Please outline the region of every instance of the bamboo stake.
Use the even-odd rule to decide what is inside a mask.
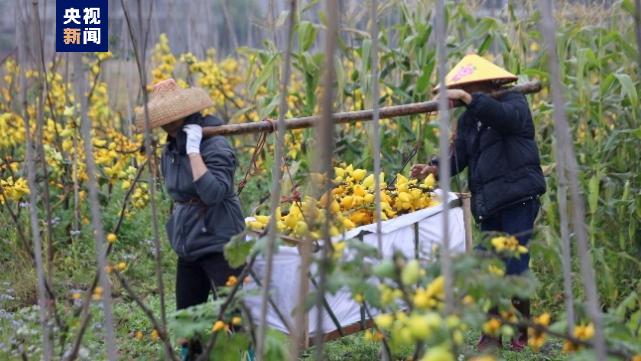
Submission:
[[[383,258],[382,233],[382,225],[381,186],[380,178],[381,168],[381,156],[380,121],[379,76],[378,35],[379,35],[378,20],[378,0],[371,0],[370,7],[370,37],[372,41],[371,56],[371,84],[372,88],[371,99],[372,103],[373,137],[373,148],[374,178],[375,208],[376,230],[376,234],[379,256]],[[391,355],[384,337],[382,340],[383,345],[381,355],[383,361],[391,360]],[[362,306],[367,310],[365,301]]]
[[[105,272],[106,258],[104,250],[105,238],[98,196],[99,192],[96,176],[96,166],[93,154],[93,147],[91,139],[91,124],[87,114],[88,100],[86,96],[87,87],[85,75],[83,69],[81,54],[76,54],[74,61],[74,74],[77,96],[80,100],[81,110],[81,133],[84,140],[84,148],[86,163],[86,170],[88,177],[89,203],[93,229],[95,236],[94,244],[100,285],[103,290],[102,300],[104,319],[104,326],[106,346],[108,359],[111,361],[117,360],[117,352],[113,321],[111,297],[111,285],[108,277]]]
[[[444,279],[445,299],[445,314],[453,312],[453,280],[452,269],[449,250],[449,204],[448,200],[450,188],[449,133],[449,115],[445,81],[447,52],[446,43],[445,4],[444,0],[439,0],[437,4],[435,23],[435,38],[437,45],[437,56],[439,83],[439,95],[438,99],[439,119],[439,148],[440,152],[439,161],[439,175],[440,179],[439,184],[442,190],[444,199],[443,204],[443,220],[442,224],[443,242],[441,249],[441,273]]]
[[[44,149],[44,140],[43,135],[45,99],[49,93],[46,67],[44,57],[44,44],[40,27],[40,18],[38,8],[38,0],[32,1],[32,15],[31,22],[34,24],[33,31],[34,36],[32,42],[37,57],[34,61],[39,69],[39,79],[41,80],[40,93],[38,97],[36,113],[37,119],[36,135],[37,139],[37,150],[41,162],[41,166],[44,179],[43,186],[43,197],[45,208],[47,224],[46,241],[47,269],[46,278],[48,284],[53,285],[52,281],[54,269],[53,225],[52,224],[52,210],[50,197],[49,180],[49,174]],[[55,116],[52,112],[51,117]]]
[[[291,75],[291,58],[295,17],[297,2],[296,0],[291,0],[288,28],[288,34],[284,61],[280,85],[279,116],[277,126],[278,131],[275,146],[274,162],[272,169],[272,186],[270,207],[272,216],[269,223],[267,244],[265,272],[263,278],[261,292],[261,310],[258,326],[257,349],[257,360],[262,361],[265,357],[265,341],[267,326],[268,299],[271,283],[273,267],[273,259],[276,245],[277,233],[277,227],[276,210],[280,205],[282,169],[284,150],[285,128],[285,115],[287,112],[287,107],[288,87]],[[297,342],[292,342],[292,348],[296,348]]]
[[[327,180],[320,183],[320,195],[328,191],[329,180],[333,179],[333,168],[332,159],[335,142],[334,137],[333,111],[334,95],[334,84],[336,77],[335,57],[338,39],[338,0],[326,0],[326,11],[328,22],[325,43],[325,65],[326,69],[323,81],[323,95],[321,105],[321,118],[316,124],[318,137],[316,162],[318,171]],[[325,210],[326,216],[321,228],[322,239],[321,258],[318,264],[318,283],[315,306],[317,311],[315,342],[316,349],[315,360],[323,360],[324,339],[323,334],[323,305],[327,283],[327,273],[332,245],[329,230],[332,219],[332,212],[330,211],[331,197],[326,197],[325,205],[321,205]]]
[[[381,215],[382,211],[380,190],[381,186],[380,178],[381,166],[380,151],[381,153],[380,130],[379,87],[378,44],[378,21],[377,8],[378,4],[377,0],[371,0],[370,9],[370,24],[371,22],[370,36],[372,41],[371,56],[372,69],[371,70],[371,79],[372,93],[371,97],[372,105],[373,137],[373,152],[375,196],[375,202],[376,206],[375,210],[376,228],[378,250],[382,258],[382,234]]]
[[[289,360],[293,361],[298,360],[301,350],[306,348],[309,330],[309,322],[306,304],[309,288],[309,284],[308,277],[305,277],[309,272],[311,256],[311,242],[301,242],[298,246],[299,253],[301,256],[298,284],[298,293],[296,296],[296,306],[293,312],[292,316],[294,320],[293,326],[289,327],[290,332],[289,337],[290,337]],[[293,0],[290,5],[290,11],[287,38],[288,49],[285,62],[291,68],[290,60],[293,44],[295,18],[298,14],[298,5],[297,1]],[[279,110],[279,121],[278,126],[279,133],[277,143],[279,147],[283,145],[280,132],[284,133],[284,128],[285,122],[284,118],[286,110]],[[271,200],[278,203],[280,200],[280,189],[278,197]],[[293,185],[294,183],[288,168],[286,169]],[[287,106],[286,100],[283,105]],[[281,98],[281,102],[285,100]],[[283,164],[287,167],[287,163]]]
[[[18,2],[17,10],[18,14],[17,29],[17,34],[23,34],[23,39],[18,40],[18,63],[21,64],[19,75],[20,91],[20,101],[24,110],[23,118],[25,130],[27,174],[27,179],[30,192],[29,193],[30,205],[29,209],[33,242],[33,249],[35,260],[37,279],[37,292],[40,323],[42,328],[42,335],[43,359],[47,361],[51,360],[53,351],[48,323],[48,316],[46,310],[45,277],[43,267],[41,238],[38,214],[38,194],[36,180],[36,172],[33,153],[33,142],[31,138],[31,130],[29,116],[27,113],[27,98],[26,91],[27,85],[24,65],[27,64],[27,56],[25,47],[28,45],[26,39],[28,33],[26,29],[24,10]]]
[[[641,0],[635,0],[635,9],[634,18],[636,38],[637,45],[637,49],[639,56],[638,60],[639,62],[639,67],[641,70]]]
[[[203,127],[203,137],[209,137],[217,135],[234,135],[263,132],[270,132],[274,130],[274,122],[271,120],[250,123],[230,124],[213,127]],[[426,101],[422,102],[384,107],[380,108],[379,119],[385,119],[418,114],[429,113],[438,111],[438,101]],[[332,121],[336,124],[350,123],[360,121],[368,121],[373,119],[373,109],[366,110],[335,113],[331,115]],[[285,120],[286,129],[297,129],[314,127],[318,123],[322,121],[322,115],[314,115],[303,117],[293,118]],[[536,93],[541,90],[541,85],[539,81],[533,81],[491,93],[492,96],[497,97],[502,95],[509,91],[513,91],[520,92],[525,94]],[[455,102],[454,107],[465,106],[460,102]]]
[[[159,231],[157,205],[156,202],[156,168],[155,155],[153,152],[151,133],[149,128],[148,95],[144,86],[147,84],[146,63],[146,46],[148,38],[150,20],[147,21],[147,27],[143,30],[143,21],[142,0],[137,0],[137,13],[138,19],[140,40],[138,42],[139,50],[134,53],[137,60],[141,90],[143,97],[143,104],[145,120],[145,149],[148,162],[149,172],[148,178],[150,194],[150,204],[152,215],[152,233],[154,244],[155,271],[160,303],[160,319],[163,332],[166,332],[166,310],[162,269],[162,258]],[[149,20],[153,11],[153,0],[150,4]],[[136,45],[132,37],[132,46]],[[167,349],[167,353],[171,352]]]
[[[588,313],[594,322],[595,333],[593,342],[598,360],[606,360],[606,348],[602,325],[602,318],[591,256],[588,244],[584,221],[584,206],[581,192],[579,187],[577,165],[565,110],[565,102],[563,92],[563,85],[560,80],[560,73],[556,45],[555,32],[556,26],[552,8],[553,4],[551,0],[540,0],[539,5],[542,15],[540,26],[542,34],[547,46],[551,91],[554,109],[556,142],[560,144],[561,153],[556,155],[563,165],[569,182],[573,212],[573,230],[576,236],[577,248],[580,263],[582,282],[586,292]]]
[[[166,310],[162,269],[162,260],[161,247],[159,238],[158,221],[155,190],[156,184],[156,165],[154,158],[152,143],[151,134],[149,127],[148,96],[145,86],[147,82],[145,65],[146,53],[145,43],[148,37],[143,31],[142,3],[141,0],[137,0],[137,10],[139,30],[139,38],[134,37],[132,22],[127,8],[123,0],[121,0],[121,4],[127,25],[139,75],[139,84],[143,99],[143,107],[145,122],[144,128],[145,132],[144,141],[149,173],[148,178],[150,194],[150,204],[152,215],[152,236],[154,244],[154,249],[155,273],[160,303],[160,332],[166,333]],[[165,343],[165,354],[168,355],[172,353],[170,343]]]

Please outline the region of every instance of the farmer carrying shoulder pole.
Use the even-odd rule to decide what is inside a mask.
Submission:
[[[215,126],[224,124],[219,118],[201,115],[201,111],[211,106],[212,102],[204,90],[197,88],[181,89],[172,78],[159,82],[154,86],[148,106],[150,128],[161,127],[168,134],[167,143],[162,151],[161,168],[167,191],[174,202],[173,212],[165,226],[172,248],[178,255],[176,282],[176,308],[181,309],[206,302],[211,291],[216,295],[216,288],[225,284],[229,276],[237,275],[241,269],[231,269],[223,255],[223,248],[233,235],[240,233],[245,227],[239,200],[234,189],[234,175],[237,164],[233,148],[224,137],[218,136],[202,139],[202,126]],[[193,339],[190,345],[184,341],[181,359],[191,359],[199,352],[200,344]],[[144,113],[139,111],[135,122],[139,129],[144,129]]]
[[[529,107],[525,95],[517,92],[508,92],[496,99],[487,94],[498,89],[503,85],[517,80],[516,76],[475,54],[470,54],[463,58],[446,76],[447,95],[450,101],[461,100],[468,108],[458,120],[457,131],[450,148],[450,161],[452,177],[468,167],[468,183],[472,196],[472,212],[483,231],[502,232],[516,236],[520,244],[526,245],[531,237],[534,222],[540,207],[539,196],[545,193],[546,187],[540,163],[538,147],[535,141],[535,132]],[[507,275],[519,275],[529,270],[529,254],[525,253],[519,258],[504,259]],[[423,178],[429,174],[438,175],[438,160],[433,160],[428,164],[415,164],[410,172],[413,177]],[[512,348],[521,351],[527,344],[527,328],[520,329],[511,341]],[[503,346],[501,340],[484,334],[478,344],[479,349]],[[514,307],[525,317],[530,318],[530,301],[526,299],[513,299]]]

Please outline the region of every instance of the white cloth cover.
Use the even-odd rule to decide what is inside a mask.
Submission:
[[[415,258],[415,228],[414,224],[418,224],[419,242],[419,258],[429,261],[436,246],[442,243],[443,206],[439,205],[421,210],[382,222],[382,253],[384,258],[391,258],[396,251],[400,252],[409,258]],[[296,247],[280,246],[274,254],[272,278],[270,285],[270,295],[289,325],[293,324],[292,314],[297,303],[301,258]],[[340,290],[335,294],[326,294],[326,300],[343,327],[361,321],[361,307],[353,300],[350,290]],[[451,253],[465,252],[465,231],[462,207],[450,208],[448,233]],[[343,235],[334,238],[334,242],[355,238],[362,234],[363,242],[378,248],[378,241],[375,233],[377,224],[371,224],[353,229]],[[273,308],[269,304],[267,318],[268,326],[286,333],[287,329]],[[245,297],[244,302],[251,312],[253,320],[260,320],[260,296]],[[323,309],[322,326],[323,333],[333,332],[336,327],[327,312]],[[313,307],[308,314],[309,334],[314,335],[317,329],[317,311]],[[262,282],[265,266],[265,259],[260,257],[255,260],[253,270]],[[245,286],[250,289],[258,287],[254,281]],[[456,194],[450,193],[449,200],[456,199]],[[308,289],[313,290],[313,285],[309,282]],[[369,309],[374,315],[377,310]]]

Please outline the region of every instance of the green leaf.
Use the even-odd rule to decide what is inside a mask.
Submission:
[[[288,11],[290,10],[283,10],[279,15],[275,23],[276,28],[277,27],[281,27],[285,22],[290,12]]]
[[[279,103],[279,96],[274,96],[272,100],[265,106],[260,108],[258,112],[258,116],[260,120],[267,118],[274,112],[277,107]]]
[[[304,52],[309,50],[315,42],[317,33],[316,29],[312,23],[308,21],[301,21],[298,27],[298,33],[300,50]]]
[[[264,66],[262,70],[256,80],[252,82],[249,89],[250,95],[254,96],[257,94],[257,90],[264,84],[274,75],[274,71],[277,70],[277,64],[276,60],[278,56],[273,54],[269,59]]]
[[[433,58],[427,62],[423,67],[421,75],[418,79],[416,83],[415,94],[416,96],[420,96],[424,94],[429,84],[430,80],[434,67],[435,63]]]
[[[228,262],[230,266],[236,268],[242,266],[246,261],[250,254],[255,242],[254,240],[247,240],[245,231],[240,234],[235,236],[225,245],[224,250],[224,255]]]
[[[623,91],[630,101],[631,105],[636,109],[638,105],[638,95],[634,83],[628,74],[617,73],[615,76],[619,81],[622,87]]]
[[[479,55],[483,55],[488,50],[492,43],[493,37],[491,33],[486,36],[481,44],[477,50],[477,52]]]
[[[589,180],[588,188],[589,190],[588,199],[589,209],[592,214],[596,213],[599,197],[599,183],[600,181],[596,174]]]

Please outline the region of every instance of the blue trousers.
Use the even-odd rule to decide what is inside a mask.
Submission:
[[[509,206],[498,211],[482,221],[480,227],[482,231],[490,231],[506,233],[511,235],[515,235],[521,245],[527,246],[532,234],[534,222],[541,206],[538,199],[531,199],[526,201],[517,203]],[[529,252],[517,257],[512,257],[503,259],[506,267],[506,275],[519,275],[529,270],[529,263],[530,257]]]

